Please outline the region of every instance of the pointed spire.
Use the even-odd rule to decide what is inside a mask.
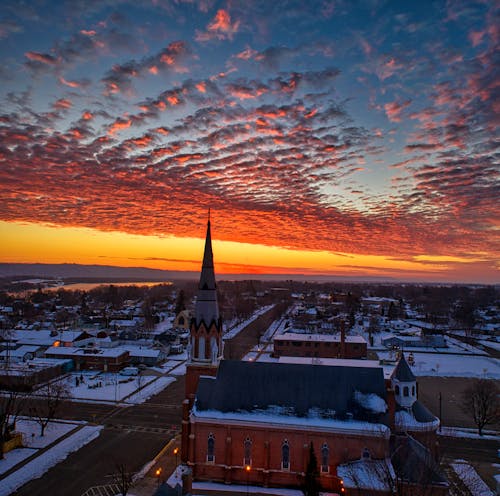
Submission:
[[[393,372],[392,376],[396,379],[401,382],[415,382],[416,379],[404,356],[403,352]]]
[[[208,327],[212,321],[218,322],[219,314],[217,299],[212,247],[211,238],[210,210],[209,208],[203,261],[198,289],[198,294],[195,311],[196,321],[198,326],[203,320]]]

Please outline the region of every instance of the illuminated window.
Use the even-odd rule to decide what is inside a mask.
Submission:
[[[214,436],[211,432],[208,437],[207,444],[207,462],[212,463],[215,461],[215,454],[214,456],[215,441]]]

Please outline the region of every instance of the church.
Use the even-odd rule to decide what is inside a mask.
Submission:
[[[364,360],[335,360],[333,365],[300,362],[292,363],[231,361],[223,359],[222,320],[219,313],[209,219],[207,229],[202,266],[194,315],[191,321],[182,427],[182,462],[189,467],[192,480],[268,487],[299,488],[303,486],[312,450],[317,460],[317,480],[322,490],[330,494],[383,495],[394,494],[396,485],[409,488],[414,495],[434,494],[439,496],[448,494],[448,485],[437,467],[438,448],[436,434],[440,422],[418,401],[416,379],[403,355],[390,375],[376,362]]]

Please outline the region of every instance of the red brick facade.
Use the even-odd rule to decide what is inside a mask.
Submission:
[[[202,419],[192,417],[188,446],[188,458],[195,480],[210,480],[228,483],[243,484],[249,483],[269,487],[297,487],[302,484],[308,461],[310,444],[312,441],[318,462],[321,484],[325,490],[340,491],[342,483],[336,472],[337,465],[350,460],[359,459],[363,453],[368,453],[375,458],[382,459],[389,455],[389,437],[381,432],[369,434],[360,430],[331,431],[316,427],[308,427],[273,424],[257,424],[245,422]],[[289,467],[283,467],[283,448],[287,444],[289,452]],[[245,445],[249,455],[249,459],[245,459]],[[210,453],[209,442],[213,444],[213,453]],[[244,469],[248,463],[250,470]]]
[[[358,359],[367,357],[367,344],[365,340],[357,337],[347,337],[344,342],[337,336],[310,334],[304,334],[302,335],[286,333],[275,338],[274,343],[273,356],[278,357],[282,356],[305,357],[330,358],[335,358]]]

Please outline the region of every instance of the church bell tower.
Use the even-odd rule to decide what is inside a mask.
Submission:
[[[189,401],[189,407],[193,404],[198,383],[199,377],[203,375],[216,376],[218,365],[223,355],[222,324],[218,306],[211,237],[210,211],[209,213],[206,235],[204,253],[194,314],[190,324],[190,336],[187,350],[188,354],[186,377],[186,397]]]

